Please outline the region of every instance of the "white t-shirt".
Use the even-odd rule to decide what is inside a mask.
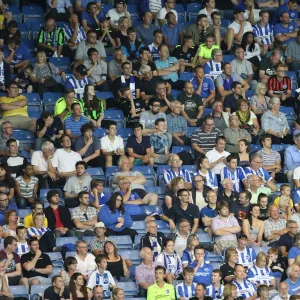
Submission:
[[[228,28],[232,28],[234,30],[234,34],[237,34],[239,32],[240,28],[241,25],[237,23],[235,21],[229,25]],[[253,29],[250,23],[251,22],[246,21],[246,24],[244,28],[243,34],[247,32],[253,32]]]
[[[294,180],[297,179],[299,180],[300,178],[300,167],[296,167],[298,168],[295,168],[293,174],[293,178]]]
[[[158,11],[156,23],[154,23],[158,26],[160,26],[158,19],[159,21],[159,19],[163,20],[161,19],[165,20],[165,15],[166,17],[167,12],[165,7],[162,8]],[[178,15],[176,11],[177,10],[171,9],[171,13],[172,12],[175,14],[176,18],[177,22],[178,20]]]
[[[109,136],[105,136],[100,139],[101,146],[101,150],[105,150],[109,152],[113,151],[114,150],[119,150],[124,149],[124,145],[122,137],[116,136],[114,142],[110,142],[112,141],[107,137]]]
[[[32,155],[31,162],[32,165],[38,167],[39,171],[48,171],[48,164],[43,155],[43,152],[39,150],[40,151],[34,151]]]
[[[89,253],[88,253],[84,261],[81,260],[78,255],[74,256],[77,261],[77,267],[76,272],[79,272],[84,275],[90,276],[91,273],[97,269],[97,266],[95,262],[95,257],[93,254]]]
[[[211,25],[213,24],[211,17],[211,14],[207,12],[206,8],[204,8],[200,10],[198,14],[198,15],[203,14],[205,14],[207,16],[208,24]],[[217,10],[217,9],[213,9],[212,13],[219,10]]]
[[[126,16],[126,13],[124,12],[120,14],[118,14],[115,8],[110,9],[107,13],[106,16],[106,17],[110,17],[112,21],[113,21],[115,25],[118,25],[118,22],[121,17]]]
[[[53,157],[51,161],[53,167],[58,169],[59,172],[70,172],[75,171],[75,166],[76,162],[83,160],[79,154],[79,153],[73,151],[69,152],[67,152],[62,148],[56,150]]]
[[[226,151],[224,151],[221,153],[219,153],[214,147],[214,149],[209,151],[206,153],[206,157],[208,158],[209,163],[212,163],[216,161],[223,156],[226,157],[229,155],[230,155],[230,153]],[[211,169],[212,174],[213,173],[216,174],[220,174],[221,171],[226,165],[222,162],[218,163]]]

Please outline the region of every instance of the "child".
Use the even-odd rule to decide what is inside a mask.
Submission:
[[[268,213],[268,196],[266,194],[262,193],[261,192],[258,196],[257,204],[258,203],[260,207],[260,214],[258,218],[260,220],[264,221],[268,219],[269,218]]]
[[[289,198],[289,207],[291,208],[291,212],[293,213],[295,212],[294,208],[294,204],[292,199],[291,198],[291,187],[287,184],[282,184],[280,187],[280,196],[279,195],[276,199],[275,197],[274,204],[277,205],[279,208],[279,203],[281,195],[282,196],[290,197]]]
[[[175,279],[182,273],[182,265],[181,258],[175,253],[174,248],[174,241],[171,239],[166,239],[163,244],[163,248],[164,248],[163,252],[156,257],[156,261],[161,264],[166,268],[166,278],[168,283],[172,284]]]
[[[217,269],[213,270],[213,271],[211,279],[212,279],[212,284],[206,287],[206,295],[211,297],[214,299],[222,299],[223,297],[224,286],[221,283],[222,278],[222,274],[221,270]]]
[[[183,272],[184,282],[180,283],[181,284],[176,285],[176,292],[178,299],[179,300],[187,300],[191,298],[191,297],[195,295],[195,291],[196,283],[193,282],[194,272],[195,272],[193,268],[189,267],[185,267],[183,270]]]
[[[32,65],[28,65],[24,70],[23,72],[17,74],[16,78],[14,80],[15,84],[16,82],[19,88],[19,93],[32,93],[33,89],[33,86],[31,85],[30,76],[33,72],[33,67]]]
[[[88,281],[87,286],[91,292],[96,285],[102,285],[103,289],[103,297],[106,298],[110,297],[111,292],[111,288],[115,289],[116,285],[114,279],[109,271],[105,270],[107,269],[107,259],[106,255],[102,254],[96,256],[95,260],[98,269],[92,272],[90,276]]]
[[[23,254],[28,253],[30,249],[29,248],[27,241],[27,231],[25,227],[23,226],[18,226],[16,229],[17,239],[18,237],[17,247],[15,252],[21,257]]]
[[[287,261],[287,257],[281,256],[279,258],[279,252],[277,248],[272,248],[267,251],[268,256],[268,266],[271,270],[272,271],[270,275],[272,276],[281,278],[281,282],[282,281],[287,278],[286,277],[285,270],[287,269],[288,265]],[[282,277],[283,274],[285,278]]]

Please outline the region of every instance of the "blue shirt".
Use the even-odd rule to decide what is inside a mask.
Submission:
[[[269,181],[272,179],[270,175],[267,170],[266,170],[263,168],[259,168],[258,170],[254,170],[250,167],[247,167],[244,169],[246,176],[251,175],[258,175],[258,176],[263,178],[264,180]]]
[[[201,93],[200,95],[203,99],[207,98],[210,94],[210,91],[215,90],[215,87],[212,79],[208,77],[204,77],[202,85]],[[189,81],[193,84],[193,86],[195,91],[197,90],[199,86],[199,82],[196,76],[194,78]]]
[[[90,122],[91,121],[87,118],[83,116],[80,116],[80,119],[77,121],[75,120],[73,115],[71,116],[65,120],[64,124],[65,128],[65,130],[70,130],[72,135],[75,136],[81,136],[81,132],[80,130],[82,125],[83,125]]]
[[[300,293],[300,279],[299,277],[296,283],[293,283],[289,278],[284,281],[288,284],[289,289],[288,292],[288,294],[293,295],[299,295]]]
[[[155,64],[157,69],[162,69],[172,67],[173,65],[178,63],[178,62],[177,58],[173,57],[169,57],[164,61],[160,60],[162,59],[155,60]],[[161,76],[162,79],[165,80],[171,79],[174,83],[175,82],[180,79],[179,78],[177,72],[173,72],[167,75]]]
[[[4,224],[5,213],[9,210],[15,210],[17,214],[17,216],[19,216],[19,212],[17,206],[13,204],[9,204],[7,208],[4,210],[0,210],[0,225],[3,226]]]
[[[106,193],[100,193],[102,194],[98,194],[99,205],[101,205],[106,204],[109,200],[111,195]],[[89,196],[89,200],[90,206],[94,201],[94,197],[91,193]]]
[[[198,268],[194,275],[193,282],[198,283],[202,283],[206,285],[207,286],[211,284],[211,280],[212,270],[213,272],[212,266],[205,263],[204,263],[202,267]],[[188,265],[188,266],[193,268],[193,269],[197,266],[197,262],[195,261]]]
[[[217,211],[216,209],[212,209],[208,204],[207,206],[202,208],[200,213],[200,217],[201,219],[206,216],[210,218],[213,218],[217,216]]]
[[[139,206],[136,204],[125,204],[124,207],[127,212],[131,215],[137,215],[141,214],[141,210]],[[130,195],[128,200],[129,202],[132,201],[137,200],[142,198],[135,192],[132,192]],[[119,193],[123,196],[125,195],[124,191],[120,190]]]
[[[294,246],[289,250],[288,255],[288,259],[293,258],[295,259],[299,254],[300,256],[300,249],[298,247]]]
[[[97,29],[98,27],[98,26],[93,16],[88,12],[82,12],[81,17],[83,21],[84,19],[87,23],[88,27],[89,27],[93,29]],[[100,21],[105,17],[103,13],[101,11],[97,16],[98,21]]]
[[[30,58],[29,51],[28,47],[23,43],[21,43],[17,49],[16,48],[12,61],[8,64],[13,65],[14,65],[26,60],[27,60]],[[9,56],[10,52],[7,45],[3,45],[4,53],[4,57],[6,58]]]
[[[141,47],[144,47],[144,44],[140,44],[138,48],[136,48],[136,44],[134,43],[132,44],[130,44],[130,50],[135,52],[136,59],[140,58],[139,57],[139,51]],[[128,47],[122,46],[121,47],[122,51],[124,55],[128,58],[130,57],[130,54],[127,48]]]
[[[168,39],[168,41],[171,46],[175,46],[179,44],[180,44],[180,34],[182,31],[182,27],[178,22],[174,27],[170,27],[168,24],[164,24],[161,28],[162,31],[164,36]]]
[[[81,8],[86,8],[88,3],[92,2],[101,3],[101,0],[83,0],[79,1],[81,2]]]
[[[83,98],[84,90],[85,86],[90,83],[90,82],[87,77],[83,77],[81,80],[77,80],[74,76],[73,74],[66,82],[65,87],[67,89],[74,89],[76,94],[76,98],[79,99]]]
[[[277,8],[273,19],[274,23],[279,23],[280,21],[280,14],[283,12],[288,12],[290,17],[291,22],[292,21],[296,21],[297,23],[298,15],[298,10],[289,10],[287,2],[286,4],[281,5]]]
[[[277,34],[291,33],[295,31],[298,27],[297,23],[293,21],[291,21],[288,26],[289,27],[285,27],[280,23],[276,24],[274,28],[274,36],[275,38]],[[296,39],[294,38],[290,38],[282,43],[285,45],[286,45],[290,42]]]
[[[286,148],[284,156],[284,171],[294,170],[296,168],[300,166],[300,150],[297,149],[295,145],[292,145],[287,148]]]
[[[228,166],[225,166],[221,171],[220,175],[221,177],[221,183],[225,178],[229,178],[232,179],[233,185],[233,190],[236,192],[241,192],[242,190],[241,182],[245,179],[246,179],[246,175],[244,170],[242,169],[244,168],[239,167],[235,170],[234,171],[230,170]]]

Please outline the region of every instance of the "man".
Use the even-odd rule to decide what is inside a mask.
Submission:
[[[13,74],[20,73],[24,71],[25,69],[29,64],[29,57],[30,59],[29,51],[28,47],[23,43],[21,42],[21,38],[16,36],[9,38],[8,45],[4,45],[3,47],[4,51],[4,58],[5,56],[4,62],[5,62],[10,65],[11,70]]]
[[[288,257],[288,253],[289,251],[293,246],[295,242],[295,239],[299,229],[298,225],[299,219],[299,213],[295,214],[293,214],[290,220],[288,220],[286,224],[287,232],[280,236],[278,244],[279,244],[280,250],[280,254],[285,257]]]
[[[164,6],[158,12],[156,18],[156,25],[162,27],[164,23],[165,25],[166,15],[170,12],[174,13],[176,20],[178,20],[178,18],[177,11],[173,8],[175,8],[175,1],[173,0],[167,1],[165,1]]]
[[[276,205],[272,204],[273,205],[269,205],[268,210],[269,217],[270,218],[265,221],[264,232],[265,239],[267,240],[268,244],[268,246],[273,247],[278,247],[279,243],[278,242],[280,237],[287,232],[286,225],[286,220],[284,219],[279,218],[279,209]]]
[[[66,300],[70,299],[70,297],[69,293],[65,288],[65,287],[63,279],[60,275],[55,275],[57,276],[52,277],[52,286],[48,287],[44,292],[44,300],[57,300],[62,299]]]
[[[78,45],[75,56],[75,60],[78,64],[82,64],[84,61],[89,59],[88,55],[88,51],[90,48],[94,48],[98,51],[100,58],[100,59],[105,60],[106,58],[106,54],[105,49],[103,43],[97,40],[97,34],[95,30],[89,30],[86,35],[88,35],[87,36],[86,40],[82,40]]]
[[[185,219],[181,219],[183,220],[180,220],[177,226],[177,231],[174,235],[174,240],[175,240],[174,244],[174,248],[177,254],[181,257],[183,257],[183,253],[185,252],[187,243],[187,240],[190,234],[190,229],[191,229],[189,221]],[[182,261],[183,267],[184,265],[188,265],[188,261]]]
[[[288,283],[284,281],[283,281],[279,283],[278,290],[279,294],[272,298],[274,300],[289,300],[290,296],[291,296],[288,291],[289,289]]]
[[[39,242],[36,236],[32,238],[28,239],[28,243],[30,250],[29,252],[22,255],[21,259],[22,271],[24,279],[29,281],[28,282],[27,286],[36,285],[51,285],[51,279],[47,277],[53,272],[53,266],[50,257],[46,254],[41,252],[39,248]]]
[[[107,55],[112,55],[113,51],[114,50],[116,46],[116,42],[114,38],[113,37],[113,33],[112,29],[110,25],[110,19],[106,17],[107,18],[102,18],[100,21],[100,28],[98,28],[96,29],[98,37],[98,38],[103,44]]]
[[[96,287],[95,285],[92,291],[92,295],[93,295],[91,299],[92,300],[103,300],[103,287],[101,286],[96,285]]]
[[[212,150],[215,145],[216,138],[218,137],[220,133],[218,129],[214,128],[214,121],[212,117],[213,116],[207,115],[204,119],[202,127],[199,128],[195,130],[191,138],[191,145],[195,152],[195,157],[196,159],[201,156],[203,155],[205,156],[208,151]]]
[[[10,83],[12,71],[14,71],[14,65],[11,65],[6,62],[4,58],[5,54],[5,52],[3,48],[0,48],[0,65],[2,70],[0,78],[0,90],[4,91],[6,90],[6,86]],[[14,50],[10,51],[13,52],[13,51]]]
[[[222,201],[217,203],[218,216],[213,219],[212,222],[211,227],[216,239],[215,248],[215,252],[220,253],[224,253],[225,248],[232,247],[237,247],[237,239],[236,234],[240,232],[241,228],[238,223],[237,219],[233,216],[229,215],[229,207],[227,202]]]
[[[136,26],[137,39],[143,43],[145,45],[150,45],[153,41],[153,32],[158,29],[159,29],[156,25],[152,24],[153,17],[151,12],[149,11],[145,11],[142,18],[142,23]]]
[[[167,94],[167,86],[165,82],[163,81],[158,81],[155,86],[156,93],[155,93],[151,99],[155,99],[159,101],[160,103],[160,111],[164,113],[169,113],[170,111],[171,102],[175,100],[172,94]]]
[[[87,4],[88,4],[94,0],[76,0],[76,4],[75,8],[76,12],[81,13],[86,11],[87,9]],[[98,9],[99,10],[103,9],[102,8],[101,2],[102,1],[98,0],[93,1],[96,2]]]
[[[14,204],[9,204],[9,200],[7,194],[2,192],[0,192],[0,226],[2,226],[4,225],[5,217],[5,213],[9,210],[16,210],[17,214],[18,216],[19,214],[19,212],[17,206]]]
[[[81,22],[83,27],[86,32],[89,30],[93,29],[94,30],[100,27],[100,22],[104,17],[103,12],[98,8],[97,3],[92,1],[87,4],[86,11],[82,12],[81,17]]]
[[[199,94],[195,93],[195,91],[194,86],[192,82],[185,82],[184,86],[183,93],[178,96],[178,100],[181,104],[181,113],[183,117],[187,120],[189,126],[198,126],[202,125],[203,120],[202,119],[204,108],[203,104],[202,99]],[[201,81],[199,85],[200,88],[201,83],[203,86],[203,81]]]
[[[165,44],[169,47],[170,51],[173,51],[175,46],[179,44],[181,44],[183,35],[182,28],[182,27],[178,22],[177,24],[177,19],[176,15],[172,12],[168,12],[165,18],[167,22],[161,26],[161,30],[163,33],[163,38],[164,44]]]
[[[65,120],[64,124],[65,130],[65,134],[69,136],[71,138],[76,138],[80,136],[81,136],[81,127],[85,124],[89,123],[90,121],[87,117],[83,116],[82,117],[81,107],[79,103],[74,103],[71,105],[72,115],[66,119]]]
[[[73,7],[70,1],[69,0],[59,1],[54,2],[50,0],[48,0],[47,3],[50,9],[47,15],[48,18],[52,18],[60,22],[66,22],[68,19],[69,14],[72,14],[73,12]]]
[[[185,219],[190,223],[191,229],[191,234],[194,234],[198,228],[199,224],[200,213],[199,210],[198,206],[189,202],[189,193],[187,189],[180,189],[177,193],[177,195],[181,203],[177,206],[172,206],[172,207],[167,214],[168,217],[172,218],[175,224],[178,224],[181,219]]]
[[[233,191],[233,183],[232,179],[228,178],[223,179],[221,182],[223,189],[223,191],[221,188],[218,194],[218,202],[223,201],[224,201],[230,206],[233,202],[238,201],[239,197],[239,195],[237,192]]]
[[[157,230],[157,224],[153,221],[148,221],[146,224],[146,235],[143,235],[140,240],[140,250],[145,247],[148,249],[151,249],[153,257],[154,261],[156,257],[163,252],[163,248],[164,242],[166,238],[165,235]]]
[[[79,103],[79,100],[75,99],[75,92],[73,88],[69,89],[65,89],[64,96],[58,99],[55,104],[54,111],[54,116],[57,116],[64,120],[71,116],[72,114],[72,112],[71,107],[73,103]]]
[[[8,42],[10,38],[16,36],[21,38],[21,34],[19,29],[18,28],[18,24],[15,20],[11,20],[7,25],[5,28],[0,30],[0,47],[3,47],[3,45],[8,45]]]
[[[216,95],[214,83],[212,79],[208,77],[205,76],[204,72],[204,68],[200,65],[199,65],[195,67],[194,72],[195,77],[189,81],[193,84],[193,86],[196,94],[200,95],[202,99],[204,106],[208,105],[207,104],[211,106],[212,103],[215,99]]]
[[[51,205],[44,209],[44,214],[48,221],[48,228],[54,232],[57,238],[62,236],[69,237],[76,236],[76,232],[73,228],[73,224],[71,219],[71,215],[69,210],[67,207],[59,205],[60,197],[60,193],[56,190],[50,190],[47,194],[47,200]]]
[[[78,197],[80,204],[79,206],[74,208],[71,213],[71,218],[76,229],[76,234],[80,239],[84,236],[95,236],[95,234],[93,230],[94,226],[97,222],[97,212],[96,208],[89,206],[89,193],[85,191],[81,191],[80,193],[79,191]]]
[[[201,283],[198,283],[196,287],[195,288],[195,296],[190,298],[190,300],[212,300],[213,298],[209,296],[206,296],[206,285]]]
[[[294,173],[295,169],[300,166],[300,151],[299,153],[300,147],[300,133],[298,133],[293,136],[293,138],[295,145],[292,145],[287,148],[286,149],[284,155],[284,170],[286,173],[287,177],[292,189],[294,188],[294,183],[293,178],[297,180],[298,176],[296,172]]]
[[[276,74],[275,67],[280,61],[281,55],[281,54],[280,50],[273,50],[273,51],[270,57],[262,59],[260,63],[259,64],[259,80],[266,84],[271,76]]]
[[[121,76],[123,72],[122,69],[122,65],[125,61],[126,63],[126,58],[124,54],[122,52],[121,48],[115,48],[113,51],[113,58],[108,64],[108,75],[111,81],[114,81],[117,77]]]
[[[287,283],[288,287],[288,294],[293,295],[299,295],[300,291],[300,268],[298,265],[294,264],[290,265],[292,266],[289,266],[286,272],[288,277],[289,278],[284,281]]]
[[[159,49],[158,49],[161,44],[162,44],[163,38],[163,34],[161,30],[159,29],[155,29],[153,33],[153,43],[152,43],[147,47],[149,48],[152,59],[153,63],[154,62],[160,58]]]
[[[219,175],[220,175],[222,169],[225,167],[226,157],[230,155],[230,153],[226,151],[225,152],[226,139],[222,136],[218,136],[215,141],[215,147],[211,150],[206,153],[206,157],[208,158],[209,164],[209,168],[214,174]]]
[[[126,147],[127,147],[128,154],[131,165],[140,164],[146,164],[150,166],[154,166],[154,160],[152,156],[151,158],[151,147],[150,140],[149,136],[143,135],[143,125],[139,123],[135,123],[134,126],[133,130],[134,134],[128,137],[127,143]]]
[[[62,50],[64,42],[64,33],[63,29],[57,26],[56,27],[55,19],[53,18],[48,18],[46,22],[44,27],[42,26],[39,32],[38,37],[38,50],[41,50],[45,52],[47,57],[52,57],[56,52],[56,56],[59,57],[62,55]]]
[[[155,269],[155,278],[156,282],[152,285],[148,286],[147,297],[148,300],[163,298],[165,300],[175,300],[175,291],[174,286],[165,282],[166,270],[164,266],[156,266]],[[172,0],[167,0],[170,1],[174,1]]]
[[[94,48],[89,48],[87,53],[90,60],[86,60],[82,63],[87,67],[87,72],[88,80],[94,85],[96,90],[101,91],[106,91],[110,88],[109,87],[107,80],[107,63],[100,59],[98,50]]]
[[[121,44],[121,49],[123,53],[129,61],[133,61],[138,59],[139,55],[139,50],[145,45],[138,40],[137,39],[136,33],[136,29],[132,26],[127,29],[127,36],[125,39],[126,42],[122,45]]]
[[[265,55],[269,50],[271,50],[272,43],[274,42],[273,27],[273,25],[268,24],[269,20],[269,12],[266,10],[261,10],[259,13],[260,22],[253,26],[253,32],[255,40],[260,46],[261,48],[261,55]],[[260,2],[258,2],[258,5],[260,5]]]
[[[215,191],[211,190],[209,190],[206,195],[207,206],[203,207],[200,212],[200,215],[205,232],[207,232],[212,239],[213,235],[211,227],[212,221],[217,215],[216,205],[217,201],[217,195]],[[194,177],[194,182],[196,182],[200,176],[199,175]]]
[[[127,7],[126,3],[121,0],[117,0],[115,3],[114,8],[111,9],[107,12],[106,17],[109,17],[111,26],[114,30],[118,30],[118,22],[121,17],[125,17],[126,16],[130,21],[130,15],[127,9]]]
[[[238,245],[236,251],[237,249],[238,255],[238,264],[240,264],[244,266],[246,268],[250,269],[253,265],[255,261],[256,257],[256,253],[254,249],[249,247],[247,247],[248,241],[247,235],[241,234],[238,236]]]
[[[240,45],[242,40],[243,35],[247,32],[252,32],[253,30],[252,26],[251,26],[250,22],[244,20],[244,11],[239,8],[235,8],[233,12],[234,18],[234,22],[229,25],[228,30],[226,37],[227,50],[231,50],[232,46]]]
[[[65,86],[66,89],[73,89],[76,95],[77,100],[78,99],[80,99],[83,97],[84,91],[85,86],[89,84],[90,83],[87,77],[88,74],[86,66],[82,64],[79,64],[74,70],[74,72],[72,76],[66,81]]]
[[[232,72],[232,67],[230,63],[223,63],[222,66],[222,74],[217,77],[216,82],[216,87],[218,92],[221,96],[221,99],[226,101],[226,96],[228,96],[233,97],[233,93],[232,88],[234,82],[236,82],[240,83],[241,87],[241,92],[246,93],[246,92],[250,87],[247,81],[245,80],[235,72]],[[225,106],[225,110],[226,108],[226,104]]]
[[[94,229],[94,230],[96,237],[91,240],[89,244],[90,249],[93,255],[96,256],[104,253],[104,246],[105,242],[110,241],[112,241],[111,238],[105,236],[106,228],[103,222],[99,222],[95,224]]]
[[[139,48],[139,60],[133,62],[133,74],[141,79],[141,75],[145,75],[147,75],[141,71],[142,67],[146,66],[150,67],[152,77],[153,76],[155,75],[155,77],[153,78],[157,79],[158,82],[159,78],[157,75],[155,63],[152,60],[151,62],[151,57],[149,48],[144,46]],[[148,70],[147,70],[148,72],[150,71]]]
[[[215,81],[216,80],[218,76],[222,74],[222,61],[223,57],[222,50],[217,48],[216,48],[212,50],[211,57],[212,59],[208,61],[208,62],[204,64],[204,72],[206,77],[210,77],[211,79]]]
[[[142,260],[141,264],[136,267],[135,272],[135,281],[139,289],[139,291],[138,295],[142,297],[142,296],[146,296],[148,288],[155,283],[155,269],[159,264],[153,260],[153,253],[151,249],[149,247],[143,246],[140,251],[140,256]]]
[[[240,192],[239,197],[239,201],[237,201],[231,204],[230,209],[230,213],[234,215],[234,216],[238,221],[240,226],[242,226],[242,221],[247,218],[247,214],[249,214],[251,197],[252,196],[250,192],[247,190]]]
[[[134,99],[139,98],[140,98],[140,90],[139,83],[138,79],[133,76],[132,73],[132,67],[130,62],[126,61],[122,64],[122,75],[116,78],[113,83],[112,86],[112,90],[116,98],[117,97],[121,97],[121,95],[119,91],[121,88],[128,87],[130,88],[132,95]]]
[[[4,272],[5,276],[7,276],[9,285],[19,285],[20,279],[23,284],[23,282],[25,280],[21,280],[21,269],[20,259],[19,255],[15,253],[16,248],[17,244],[17,240],[15,237],[11,236],[7,236],[4,240],[4,248],[0,253],[0,261],[5,264],[4,265]]]
[[[167,114],[166,119],[168,126],[168,131],[172,136],[172,145],[174,146],[185,145],[189,145],[190,143],[190,138],[186,135],[188,135],[187,129],[188,131],[188,126],[187,121],[181,114],[182,105],[179,101],[175,100],[170,103],[170,105],[171,113]]]
[[[273,16],[273,22],[276,23],[280,22],[281,21],[280,18],[282,12],[286,12],[289,14],[290,20],[295,21],[297,24],[298,20],[298,2],[295,0],[287,0],[289,1],[284,1],[284,4],[280,3],[281,4],[276,10],[274,15]]]
[[[124,145],[123,139],[120,137],[116,135],[117,131],[117,126],[116,122],[113,121],[108,124],[106,129],[108,134],[100,139],[101,149],[101,151],[105,158],[105,164],[106,168],[117,164],[119,158],[125,154]]]
[[[0,107],[2,114],[2,121],[10,121],[14,128],[25,129],[35,132],[36,120],[32,119],[28,117],[28,101],[26,97],[22,95],[19,95],[18,85],[14,82],[10,82],[7,86],[7,96],[1,97],[0,100]]]
[[[214,11],[211,15],[212,21],[212,33],[215,35],[216,39],[216,46],[217,44],[219,48],[223,47],[225,37],[227,32],[227,28],[222,26],[221,15],[222,14],[218,11]]]
[[[207,294],[214,299],[218,297],[222,297],[224,289],[224,285],[220,282],[222,282],[222,273],[220,269],[214,269],[212,273],[212,284],[206,287],[206,294]]]
[[[203,3],[205,7],[199,11],[199,15],[204,14],[207,16],[207,20],[209,25],[211,25],[213,24],[211,14],[216,11],[218,11],[216,8],[215,10],[216,4],[214,0],[205,0]]]
[[[300,67],[300,32],[298,29],[296,39],[288,43],[286,50],[286,62],[288,63],[290,72],[291,71],[298,71],[298,70]]]

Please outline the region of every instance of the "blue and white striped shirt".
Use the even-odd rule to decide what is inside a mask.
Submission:
[[[222,299],[223,297],[224,285],[221,284],[219,288],[217,289],[212,285],[214,284],[207,286],[206,289],[206,295],[211,297],[215,300],[216,299]]]
[[[16,253],[21,257],[24,254],[29,252],[30,250],[29,245],[26,243],[28,242],[22,243],[17,242],[17,246],[15,252]]]
[[[259,38],[263,44],[269,45],[272,44],[273,32],[273,25],[268,24],[268,22],[263,28],[259,23],[254,26],[253,27],[253,33],[255,38]]]
[[[176,173],[171,167],[170,169],[164,172],[164,180],[167,185],[173,178],[177,177],[181,177],[185,179],[185,181],[189,183],[192,182],[190,172],[182,168],[178,168],[178,173]]]
[[[43,227],[39,229],[38,229],[34,227],[31,227],[27,229],[27,234],[29,239],[30,238],[34,236],[40,236],[44,235],[45,232],[50,231],[52,231],[48,228]]]
[[[221,63],[216,63],[212,60],[211,60],[204,64],[204,70],[205,76],[210,77],[214,80],[216,80],[217,77],[222,74]]]
[[[248,270],[248,279],[252,282],[256,284],[262,284],[271,285],[272,281],[275,278],[272,276],[270,276],[271,271],[272,272],[270,268],[266,267],[262,268],[255,266]]]
[[[258,170],[254,170],[250,167],[246,167],[244,170],[247,177],[251,175],[256,175],[263,178],[264,180],[268,181],[272,180],[272,178],[267,171],[263,168],[259,168]]]
[[[76,98],[79,99],[83,98],[84,90],[85,86],[89,84],[90,82],[87,77],[83,77],[81,80],[77,80],[74,76],[73,74],[66,82],[65,87],[65,88],[74,89],[76,94]]]
[[[67,26],[66,24],[63,28],[65,39],[66,42],[70,40],[72,37],[74,30],[75,29],[70,28],[70,27],[69,23]],[[86,40],[86,34],[82,26],[80,25],[77,32],[77,35],[75,43],[79,43],[84,40]]]
[[[178,298],[185,298],[183,299],[188,300],[195,295],[195,288],[197,284],[194,281],[191,286],[188,286],[184,283],[186,282],[183,282],[177,285],[176,286],[176,293]]]
[[[242,167],[236,167],[238,168],[234,170],[230,170],[228,166],[227,166],[222,169],[220,174],[222,183],[223,179],[228,178],[232,179],[233,185],[233,190],[236,192],[241,192],[242,190],[241,183],[245,178],[246,180],[246,176],[245,172]]]
[[[194,172],[194,176],[199,175],[201,175],[206,183],[204,184],[213,189],[218,189],[218,183],[216,175],[210,171],[208,171],[208,173],[206,175],[202,174],[200,170],[198,170],[195,174]]]
[[[237,294],[238,298],[240,296],[244,298],[245,299],[253,296],[257,289],[254,283],[253,283],[248,280],[244,280],[243,283],[240,283],[235,280],[233,282],[237,287]]]
[[[240,251],[238,248],[236,249],[238,253],[238,264],[240,264],[244,266],[245,267],[252,267],[254,260],[255,262],[256,256],[256,252],[251,248],[246,247],[244,250],[245,251]]]

